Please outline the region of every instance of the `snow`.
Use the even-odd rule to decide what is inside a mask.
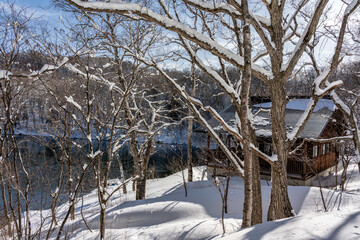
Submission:
[[[350,14],[351,11],[355,8],[358,3],[358,0],[352,0],[352,2],[347,6],[345,10],[344,15],[346,15]]]
[[[306,26],[302,32],[295,47],[292,51],[291,55],[286,63],[281,66],[281,71],[287,71],[291,63],[296,59],[298,60],[305,48],[306,43],[310,40],[306,38],[311,31],[311,27],[315,24],[317,25],[319,20],[319,16],[318,11],[326,5],[322,0],[317,0],[316,5],[315,3],[314,9],[316,9],[311,16]]]
[[[194,182],[187,183],[188,197],[185,197],[181,171],[173,175],[160,179],[148,180],[146,200],[134,201],[136,195],[131,189],[131,181],[128,185],[128,194],[115,193],[106,206],[106,239],[281,239],[359,239],[360,231],[360,211],[358,207],[360,199],[360,175],[355,164],[351,164],[348,169],[349,181],[345,192],[329,188],[334,186],[335,173],[322,179],[323,193],[329,212],[324,211],[318,187],[288,186],[289,195],[296,217],[266,223],[266,214],[270,196],[270,187],[267,182],[262,181],[263,217],[264,223],[241,230],[241,225],[243,193],[243,180],[239,177],[232,177],[230,182],[229,197],[229,213],[225,215],[226,234],[222,235],[221,218],[221,200],[220,195],[215,185],[215,180],[207,177],[206,167],[194,167]],[[95,190],[84,196],[83,214],[92,232],[87,229],[81,218],[80,201],[76,206],[75,221],[69,221],[65,227],[68,231],[69,239],[96,239],[99,234],[99,211],[100,207],[97,201],[97,191]],[[33,210],[32,215],[33,227],[39,226],[40,222],[36,221],[41,213]],[[67,210],[68,204],[58,207],[58,221],[63,217],[63,211]],[[120,184],[120,180],[110,180],[109,192]],[[41,214],[45,217],[50,214],[50,210],[43,210]],[[45,221],[44,230],[47,226],[49,219]],[[337,175],[340,180],[341,170]],[[225,180],[219,178],[219,182]],[[52,239],[56,238],[54,233]]]
[[[110,67],[112,65],[109,63],[107,63],[102,66],[104,69]]]
[[[89,153],[88,156],[90,159],[94,159],[95,158],[99,155],[101,155],[102,151],[99,150],[94,153]],[[86,169],[87,165],[86,167],[82,167]]]
[[[256,129],[256,136],[267,137],[271,137],[272,135],[272,131],[268,129]]]
[[[286,109],[299,110],[305,111],[306,110],[309,103],[310,99],[292,99],[287,103],[286,108]],[[316,105],[313,112],[317,112],[319,110],[323,108],[327,108],[332,111],[335,109],[335,105],[333,101],[328,99],[320,99]],[[267,102],[263,103],[254,105],[254,107],[261,108],[271,108],[271,102]]]
[[[67,101],[68,102],[75,106],[80,112],[82,109],[82,107],[76,102],[74,100],[72,96],[67,97],[66,95],[65,97]]]
[[[223,238],[224,239],[242,239],[245,237],[248,239],[301,239],[305,240],[310,239],[359,239],[360,230],[360,215],[359,211],[349,210],[343,211],[335,211],[331,214],[327,213],[320,213],[315,215],[296,217],[283,220],[265,223],[260,226],[251,227],[239,232]]]
[[[88,166],[88,164],[84,164],[82,168],[83,168],[84,171]]]
[[[337,105],[349,116],[351,115],[351,111],[348,106],[344,103],[334,90],[330,92],[330,94],[332,98],[336,104]]]
[[[289,139],[292,141],[294,138],[295,140],[296,134],[298,134],[300,128],[304,123],[309,115],[311,110],[315,103],[313,98],[312,98],[308,100],[307,108],[306,106],[304,113],[301,116],[292,131],[287,134],[288,139]],[[314,110],[315,112],[315,109]]]
[[[100,1],[86,2],[78,0],[70,0],[76,6],[80,6],[87,9],[91,9],[103,11],[113,11],[125,13],[129,14],[133,13],[145,18],[149,21],[157,23],[167,29],[174,30],[175,28],[177,32],[181,32],[182,36],[187,37],[185,38],[190,39],[209,51],[218,56],[230,62],[236,66],[240,67],[244,66],[244,59],[239,55],[224,47],[215,41],[203,34],[171,18],[156,13],[140,4],[132,3],[98,2]],[[253,63],[252,66],[253,71],[258,73],[269,79],[273,79],[273,74],[269,71],[258,65]]]
[[[109,84],[109,91],[112,91],[113,89],[116,84],[111,82]]]
[[[8,77],[10,75],[12,75],[12,73],[6,70],[0,70],[0,79],[4,79]]]
[[[256,125],[261,126],[265,126],[270,124],[270,122],[268,118],[261,117],[259,116],[255,116],[253,119],[253,123]]]

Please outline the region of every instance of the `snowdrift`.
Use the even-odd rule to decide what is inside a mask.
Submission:
[[[243,198],[243,180],[238,177],[232,177],[230,184],[228,206],[228,212],[225,216],[225,223],[226,233],[222,234],[221,213],[221,200],[219,192],[215,186],[213,179],[208,178],[205,167],[194,167],[194,182],[188,184],[188,196],[186,198],[180,172],[165,178],[148,181],[146,200],[135,201],[135,194],[131,191],[125,195],[120,192],[114,195],[107,207],[106,222],[106,239],[113,239],[266,239],[360,239],[360,176],[355,164],[350,166],[348,173],[351,177],[345,192],[328,188],[322,188],[328,210],[325,213],[318,187],[289,186],[289,193],[296,217],[266,223],[266,213],[270,198],[271,182],[262,181],[263,218],[265,223],[241,230],[241,225]],[[78,203],[76,210],[76,220],[67,222],[65,235],[71,239],[95,239],[99,237],[99,209],[95,190],[84,197],[83,214],[91,230],[90,232],[80,216],[81,202]],[[334,175],[321,180],[323,186],[334,186]],[[58,208],[59,220],[64,216],[64,210],[68,207],[65,205]],[[37,212],[33,212],[33,223],[39,225]],[[118,182],[113,179],[111,188],[116,188]],[[43,216],[51,213],[43,210]],[[42,229],[46,229],[46,222]],[[54,232],[53,237],[57,237]]]

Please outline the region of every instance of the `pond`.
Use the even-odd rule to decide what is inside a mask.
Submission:
[[[32,136],[18,135],[16,139],[18,141],[25,168],[30,177],[30,189],[29,193],[30,207],[33,210],[45,209],[50,208],[52,199],[50,195],[51,191],[54,192],[57,188],[59,176],[62,172],[62,181],[59,202],[64,204],[68,199],[68,182],[69,176],[67,170],[67,161],[61,161],[61,152],[56,141],[53,138],[41,136]],[[174,167],[174,161],[180,161],[185,169],[185,163],[187,156],[187,146],[184,144],[174,144],[157,142],[155,148],[155,153],[151,156],[149,164],[149,173],[148,178],[153,178],[164,177],[175,171],[180,171],[180,165]],[[71,166],[73,182],[76,183],[76,178],[82,170],[83,166],[88,160],[84,154],[75,147],[71,150],[72,158]],[[133,172],[133,164],[128,145],[125,144],[118,152],[118,155],[124,168],[125,178],[129,178]],[[96,187],[92,169],[88,168],[83,181],[81,194],[87,193]],[[110,170],[110,179],[121,178],[120,170],[118,161],[114,161]],[[26,178],[23,170],[19,171],[21,187],[23,193],[26,186]],[[198,162],[201,157],[201,151],[197,148],[193,148],[193,155],[194,162]],[[16,203],[16,192],[12,183],[10,189],[11,189],[14,206]],[[21,196],[22,205],[22,209],[25,209],[24,198]],[[1,199],[0,204],[0,213],[3,209],[3,202]],[[107,142],[100,146],[101,150],[106,148]],[[105,165],[106,153],[103,156],[103,166]],[[7,201],[9,199],[8,191],[6,192]],[[12,177],[5,173],[4,177]],[[19,161],[17,160],[19,170],[20,168]],[[74,141],[82,142],[78,139]],[[9,182],[5,178],[5,183]]]

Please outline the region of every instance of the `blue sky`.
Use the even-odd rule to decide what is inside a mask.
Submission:
[[[55,8],[53,2],[50,0],[14,0],[9,2],[15,2],[15,5],[21,8],[27,8],[29,12],[35,12],[35,17],[38,18],[43,18],[47,20],[57,20],[61,14],[60,10]],[[8,2],[7,0],[0,0],[0,3],[4,3]]]
[[[34,16],[38,19],[43,20],[46,25],[51,28],[57,28],[61,26],[61,21],[59,20],[59,16],[65,17],[66,13],[63,12],[59,9],[55,8],[52,0],[15,0],[17,6],[23,8],[28,8],[28,12],[35,12]],[[335,46],[333,42],[329,41],[324,43],[322,49],[316,49],[317,56],[321,59],[322,62],[326,63],[332,54],[333,49]],[[0,0],[0,5],[8,1],[6,0]],[[339,5],[339,8],[335,8],[336,10],[342,9]],[[335,19],[337,18],[333,17],[328,20]],[[14,1],[12,0],[9,1]]]
[[[62,26],[61,20],[60,22],[59,18],[60,16],[64,16],[65,13],[60,10],[59,8],[55,8],[55,7],[52,0],[8,0],[10,1],[4,0],[0,0],[0,5],[5,3],[8,2],[15,2],[16,7],[21,8],[26,8],[26,12],[29,14],[33,14],[33,18],[40,22],[41,25],[45,25],[49,28],[47,29],[58,28]]]

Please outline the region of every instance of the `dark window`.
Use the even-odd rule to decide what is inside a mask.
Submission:
[[[312,153],[314,159],[315,158],[318,156],[318,147],[319,146],[315,145],[313,147],[313,155]]]
[[[325,155],[326,149],[325,144],[321,144],[321,155]]]
[[[272,145],[268,143],[266,145],[265,143],[264,149],[264,153],[271,156],[272,154]]]
[[[330,153],[330,145],[328,142],[326,145],[326,154]]]

